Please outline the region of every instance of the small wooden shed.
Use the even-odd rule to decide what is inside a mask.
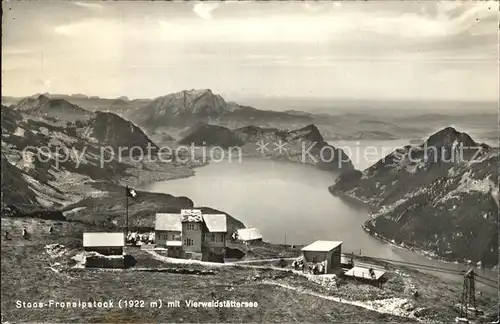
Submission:
[[[120,232],[112,233],[114,232],[91,232],[83,234],[83,246],[86,252],[96,252],[100,254],[109,256],[114,255],[123,255],[125,243],[125,237],[124,233]]]
[[[341,267],[341,249],[342,241],[326,241],[318,240],[307,246],[301,249],[304,262],[309,263],[316,263],[325,262],[326,264],[325,273],[330,274],[339,274],[342,272]]]

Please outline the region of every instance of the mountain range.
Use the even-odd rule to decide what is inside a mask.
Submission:
[[[498,239],[499,175],[498,170],[499,150],[484,144],[476,143],[470,136],[451,127],[448,127],[430,136],[422,145],[408,145],[394,151],[364,171],[355,170],[342,174],[329,189],[333,194],[351,197],[369,204],[376,210],[365,225],[365,229],[374,235],[400,245],[430,251],[435,255],[453,260],[470,260],[492,266],[498,264]]]
[[[294,130],[282,130],[274,128],[263,128],[251,125],[231,130],[222,126],[206,125],[194,129],[189,134],[178,142],[185,145],[193,144],[200,146],[204,145],[209,146],[218,146],[230,149],[241,148],[243,156],[258,156],[301,163],[311,164],[325,170],[338,170],[342,171],[354,169],[352,162],[342,149],[336,148],[325,141],[318,128],[315,125],[311,124],[302,128]]]
[[[14,206],[20,211],[27,212],[43,208],[58,209],[89,197],[106,195],[107,191],[119,191],[117,186],[126,185],[135,185],[140,183],[188,176],[193,174],[190,163],[184,165],[145,160],[134,161],[134,154],[129,154],[128,149],[137,148],[144,150],[157,147],[139,127],[117,115],[109,112],[91,112],[60,99],[49,99],[42,97],[35,100],[26,100],[24,105],[19,104],[11,108],[2,106],[2,204]],[[62,121],[57,113],[62,107],[66,107],[72,112],[77,111],[81,114],[69,114],[74,116],[73,121]]]
[[[68,219],[100,223],[102,227],[121,222],[123,206],[121,199],[124,185],[136,186],[145,183],[193,175],[192,167],[200,165],[198,161],[190,159],[186,162],[174,159],[170,161],[156,159],[158,145],[136,124],[113,112],[86,109],[64,99],[43,94],[23,99],[9,107],[2,106],[2,159],[3,181],[2,203],[13,213],[23,215],[43,210],[51,210],[58,215],[60,210],[66,210]],[[145,193],[147,200],[131,207],[131,222],[137,226],[143,226],[149,222],[154,211],[171,210],[194,205],[187,198]],[[329,144],[324,142],[317,128],[312,125],[302,130],[282,132],[276,129],[259,129],[260,133],[272,139],[285,141],[289,144],[300,140],[317,141],[311,149],[312,154]],[[208,126],[202,122],[187,128],[191,136],[211,139],[217,127],[241,141],[247,143],[256,139],[257,134],[253,126],[232,131],[221,126]],[[195,100],[185,97],[188,112],[170,111],[166,114],[170,117],[211,113],[203,103],[210,96],[206,91],[202,97]],[[151,156],[145,159],[134,160],[135,153],[149,152],[151,148]],[[81,100],[101,100],[79,95],[70,98]],[[352,168],[349,159],[344,155],[343,160]],[[224,101],[216,98],[215,102],[222,105]],[[228,144],[235,144],[230,135]],[[208,130],[207,135],[200,134],[204,129]],[[130,102],[123,98],[117,100]]]
[[[265,128],[296,129],[312,124],[316,125],[326,140],[390,140],[400,138],[420,138],[440,127],[435,122],[439,122],[443,125],[449,124],[445,117],[434,120],[431,128],[425,120],[415,125],[415,119],[406,119],[388,114],[381,114],[379,110],[375,113],[370,113],[369,106],[366,113],[352,112],[335,113],[337,109],[344,111],[342,106],[336,107],[333,101],[330,114],[305,112],[297,109],[279,110],[264,110],[228,101],[218,94],[209,89],[192,89],[170,94],[152,99],[135,99],[131,100],[123,97],[111,99],[79,95],[69,95],[47,94],[31,96],[31,100],[41,96],[65,100],[88,111],[106,111],[113,112],[130,120],[145,130],[155,141],[172,140],[167,135],[176,139],[181,139],[185,128],[199,122],[212,125],[218,125],[233,129],[252,125]],[[2,97],[2,102],[6,105],[15,105],[27,98]],[[477,118],[483,123],[485,119],[478,115]]]
[[[227,102],[209,90],[189,90],[151,100],[105,99],[80,95],[72,96],[37,95],[12,102],[10,107],[2,106],[2,201],[4,205],[23,213],[44,209],[67,211],[72,219],[113,224],[121,218],[123,187],[193,175],[192,167],[201,165],[192,159],[187,162],[133,161],[134,154],[128,154],[133,146],[145,151],[152,147],[154,157],[159,137],[170,142],[176,138],[180,145],[190,144],[241,148],[243,154],[290,161],[305,162],[326,170],[343,171],[330,189],[332,193],[361,200],[376,209],[365,226],[366,230],[389,241],[433,252],[448,259],[481,261],[485,264],[495,264],[498,260],[497,224],[498,202],[498,148],[478,143],[470,136],[451,127],[444,128],[418,143],[399,148],[364,171],[354,170],[348,155],[326,142],[322,127],[310,121],[320,121],[336,131],[337,125],[343,124],[344,129],[358,125],[365,127],[349,129],[349,136],[377,136],[386,129],[405,131],[405,127],[359,115],[323,116],[297,111],[266,111]],[[154,211],[191,206],[189,198],[143,193],[149,198],[131,207],[131,220],[141,227]],[[103,163],[102,152],[107,150],[116,153],[121,148],[124,154],[115,154]],[[275,124],[295,127],[268,127]],[[41,147],[48,148],[45,152],[36,151]],[[100,110],[106,103],[110,109]],[[76,101],[84,103],[81,107]]]

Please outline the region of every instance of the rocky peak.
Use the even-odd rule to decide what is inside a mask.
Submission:
[[[214,93],[209,89],[193,90],[185,90],[164,96],[158,97],[148,104],[141,108],[136,110],[131,116],[132,119],[142,125],[146,125],[149,127],[152,125],[183,124],[188,124],[197,118],[202,118],[214,116],[219,116],[225,113],[227,109],[227,105],[224,99],[219,95]]]
[[[457,131],[454,127],[447,127],[430,136],[425,143],[428,147],[432,146],[437,147],[451,147],[455,145],[461,144],[465,147],[477,146],[477,143],[466,133]]]
[[[156,149],[157,147],[140,128],[131,122],[111,112],[103,112],[97,111],[94,119],[90,121],[91,127],[91,131],[90,135],[101,143],[105,143],[117,148],[119,147],[131,149],[133,147],[139,147],[143,150],[147,149],[148,145],[151,147]],[[123,154],[129,154],[129,151],[124,151]],[[135,152],[138,153],[139,149]]]
[[[19,103],[14,106],[14,109],[24,112],[28,112],[33,110],[33,109],[46,107],[45,106],[50,103],[50,98],[45,95],[41,94],[33,97],[29,97],[22,99]]]
[[[206,88],[208,89],[199,89],[183,90],[182,92],[185,94],[195,96],[210,95],[214,95],[212,91],[213,90]]]
[[[323,137],[320,132],[316,125],[312,124],[310,124],[306,126],[294,132],[298,134],[303,138],[311,141],[322,142],[324,141]]]
[[[35,99],[41,102],[46,102],[50,101],[50,97],[49,94],[41,94]]]
[[[50,110],[58,111],[62,109],[69,113],[80,113],[85,114],[90,113],[79,106],[75,105],[64,99],[53,99],[43,94],[41,94],[35,97],[29,97],[22,100],[13,108],[17,110],[26,113],[30,114],[36,111],[41,112],[48,113],[52,111]]]

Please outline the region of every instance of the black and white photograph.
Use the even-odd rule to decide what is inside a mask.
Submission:
[[[499,172],[500,146],[499,1],[408,1],[386,0],[348,1],[144,1],[3,0],[2,4],[1,201],[1,323],[408,323],[499,323]]]

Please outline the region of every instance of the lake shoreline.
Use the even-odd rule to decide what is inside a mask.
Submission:
[[[328,190],[331,194],[331,195],[339,198],[345,202],[346,202],[355,206],[360,207],[369,211],[369,213],[375,212],[379,209],[378,208],[370,203],[359,198],[345,193],[335,193],[332,191],[332,187],[331,185],[328,189]]]
[[[457,260],[442,258],[422,249],[412,249],[407,246],[394,244],[388,239],[373,235],[364,230],[362,235],[368,235],[374,238],[376,238],[381,242],[404,250],[419,256],[434,261],[457,264]],[[370,213],[379,210],[376,206],[372,205],[360,198],[341,193],[333,193],[329,187],[325,187],[329,189],[331,195],[338,197],[347,205],[353,206],[359,211],[363,209],[362,213],[366,216],[366,220],[369,220]],[[234,163],[238,165],[245,165],[245,161],[263,161],[276,162],[279,166],[283,162],[287,162],[282,165],[307,165],[307,169],[319,171],[324,171],[329,173],[322,172],[323,175],[332,174],[334,176],[335,172],[319,169],[312,165],[308,164],[297,163],[293,161],[285,160],[279,160],[267,157],[262,159],[262,156],[245,156],[248,160],[244,160],[240,163]],[[191,194],[189,187],[185,187],[183,195],[184,194],[194,201],[196,205],[200,205],[208,206],[217,205],[217,209],[227,212],[232,212],[223,204],[216,205],[218,201],[208,200],[210,201],[205,200],[201,205],[198,200],[201,195],[196,196],[196,192]],[[246,224],[249,220],[233,211],[231,214]],[[265,240],[274,245],[276,240],[278,245],[282,242],[279,239],[277,240],[271,237]],[[170,180],[173,180],[192,177],[192,175],[186,177],[178,177],[174,179],[164,180],[167,181],[166,188],[168,188]],[[223,172],[226,170],[226,166],[217,167],[218,172]],[[175,190],[171,191],[165,190],[164,193],[176,194]],[[203,166],[218,164],[217,162],[204,164]],[[354,225],[362,230],[365,225]],[[156,182],[145,184],[147,186],[156,183]],[[259,225],[264,228],[266,225],[262,223]],[[460,262],[460,264],[466,266],[465,262]],[[199,175],[196,171],[194,175]],[[151,191],[154,192],[162,192],[160,191]],[[177,187],[176,185],[171,188]],[[268,226],[272,226],[272,223]],[[370,253],[366,254],[370,256]],[[203,177],[202,173],[201,177]]]
[[[449,264],[455,264],[462,265],[466,267],[472,267],[476,268],[476,264],[468,264],[466,259],[464,260],[442,256],[431,250],[427,250],[417,247],[408,247],[403,243],[399,244],[392,240],[376,232],[369,229],[364,225],[362,225],[364,232],[374,238],[380,241],[390,245],[425,257],[429,259],[429,260],[438,261]],[[332,195],[339,198],[344,201],[358,205],[370,210],[370,212],[375,212],[379,210],[379,208],[370,203],[359,198],[345,193],[333,193],[330,186],[329,190]],[[495,267],[485,267],[481,269],[495,271]]]

